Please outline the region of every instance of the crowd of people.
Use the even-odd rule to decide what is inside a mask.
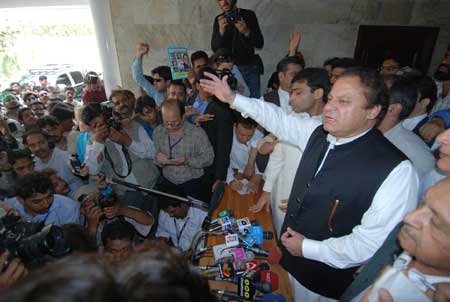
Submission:
[[[81,100],[75,100],[76,90],[67,86],[62,93],[42,76],[35,87],[14,82],[1,95],[0,144],[1,196],[0,241],[4,241],[11,217],[20,217],[20,221],[59,228],[68,247],[63,255],[46,255],[37,268],[6,244],[0,244],[0,301],[76,301],[145,301],[213,301],[208,283],[187,261],[196,253],[194,243],[207,214],[206,209],[168,196],[151,194],[139,188],[155,189],[184,198],[189,197],[207,204],[224,183],[240,194],[261,193],[258,200],[248,212],[270,211],[279,242],[280,263],[289,274],[295,301],[450,301],[450,111],[450,48],[431,78],[401,61],[391,54],[382,61],[378,70],[363,67],[352,58],[329,58],[319,67],[309,67],[300,50],[301,33],[295,30],[290,37],[286,56],[281,58],[262,95],[260,79],[264,64],[254,50],[263,48],[264,40],[254,11],[238,8],[235,0],[219,0],[223,12],[215,18],[211,40],[212,56],[204,50],[194,51],[190,57],[192,68],[185,80],[172,80],[170,66],[155,66],[148,75],[142,68],[144,57],[153,55],[149,44],[137,43],[135,56],[130,65],[138,94],[121,87],[106,93],[101,79],[94,71],[87,74]]]

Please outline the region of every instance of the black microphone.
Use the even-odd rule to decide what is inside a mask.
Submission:
[[[247,246],[246,247],[245,245],[244,249],[254,252],[255,254],[267,257],[269,256],[269,252],[265,250],[255,247]]]

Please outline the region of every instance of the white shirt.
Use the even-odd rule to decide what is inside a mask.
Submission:
[[[441,81],[436,81],[437,91],[437,95],[438,97],[436,102],[430,113],[431,114],[437,112],[437,111],[446,109],[450,108],[450,93],[448,93],[444,98],[443,95],[443,82]]]
[[[302,246],[303,256],[308,259],[319,261],[336,268],[346,268],[358,266],[366,262],[382,244],[385,239],[392,229],[402,220],[404,215],[416,207],[419,184],[418,176],[409,160],[402,162],[393,169],[377,191],[369,208],[364,214],[360,225],[355,226],[351,234],[344,236],[320,241],[305,239]],[[231,107],[238,110],[245,116],[249,116],[282,140],[298,145],[303,151],[311,134],[322,123],[314,119],[300,119],[287,115],[275,105],[257,101],[237,95]],[[337,145],[351,142],[353,138],[335,140]],[[333,139],[330,134],[328,140]]]
[[[193,237],[200,228],[208,212],[196,208],[190,207],[187,214],[185,218],[179,219],[171,218],[167,212],[161,210],[159,214],[158,227],[155,237],[159,237],[170,238],[172,242],[176,248],[182,251],[186,251],[189,247],[191,243]]]
[[[227,177],[226,182],[231,183],[235,179],[233,170],[237,170],[239,172],[243,172],[248,162],[250,154],[252,149],[257,148],[259,141],[263,138],[263,134],[257,128],[251,139],[245,144],[238,141],[236,133],[236,127],[234,127],[232,148],[230,154],[230,162],[227,173]],[[255,170],[257,174],[261,174],[258,170],[255,162]]]
[[[408,118],[404,120],[401,122],[404,128],[408,130],[414,130],[414,129],[420,121],[427,117],[427,114],[423,114],[415,117],[409,118]]]
[[[414,133],[404,128],[401,123],[399,123],[384,134],[385,137],[394,145],[399,149],[410,159],[418,173],[420,180],[434,168],[435,163],[435,159],[430,150],[428,146]]]
[[[95,175],[100,173],[103,163],[105,159],[104,152],[105,145],[98,142],[94,141],[86,145],[85,162],[88,166],[90,175]],[[155,154],[155,148],[152,140],[148,136],[145,131],[143,127],[139,126],[138,135],[140,141],[132,141],[131,145],[127,147],[128,151],[140,158],[153,158]],[[121,159],[123,169],[121,171],[128,171],[128,166],[120,144],[113,143],[115,148],[119,151],[119,155]],[[136,179],[132,172],[123,180],[125,181],[137,184]],[[102,160],[98,163],[98,158],[101,153]]]
[[[83,185],[83,181],[78,177],[74,175],[69,167],[69,160],[71,155],[67,152],[55,147],[49,160],[47,163],[42,162],[42,160],[36,156],[34,158],[35,166],[35,170],[39,171],[45,169],[49,168],[55,171],[57,175],[66,182],[69,186],[71,191],[70,190],[69,196],[72,198],[77,190]]]
[[[280,106],[285,112],[289,114],[289,113],[293,112],[290,104],[289,97],[289,93],[280,88],[278,89],[278,93],[280,101]]]

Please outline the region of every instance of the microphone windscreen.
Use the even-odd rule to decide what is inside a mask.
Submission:
[[[274,291],[278,290],[279,286],[279,277],[277,273],[267,270],[261,272],[261,282],[266,282],[270,283],[272,287],[272,291]]]
[[[246,261],[242,259],[241,259],[239,260],[238,260],[233,263],[233,268],[234,266],[235,271],[245,271],[247,267],[246,265]]]
[[[251,251],[246,251],[245,253],[245,257],[247,261],[251,261],[255,259],[255,254]]]
[[[266,294],[271,293],[273,292],[272,285],[268,282],[263,281],[255,284],[255,289],[261,292]]]
[[[259,266],[259,270],[261,271],[265,271],[270,270],[270,266],[266,263],[262,262],[264,263],[260,263]]]
[[[268,262],[271,264],[279,264],[280,261],[282,256],[281,251],[275,246],[276,247],[272,247],[269,251]]]

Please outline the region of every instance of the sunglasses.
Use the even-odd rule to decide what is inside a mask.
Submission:
[[[160,82],[164,80],[162,79],[155,79],[154,77],[153,81],[156,82]]]

